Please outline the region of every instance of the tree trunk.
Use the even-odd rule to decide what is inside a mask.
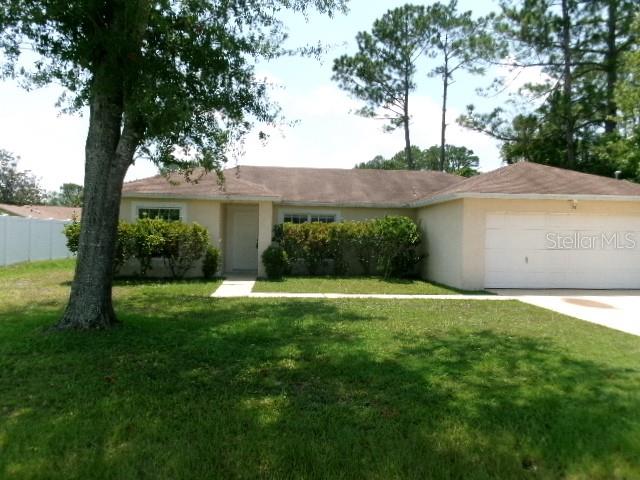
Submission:
[[[617,123],[616,119],[617,111],[617,104],[615,100],[615,91],[617,80],[618,58],[618,51],[616,42],[617,34],[617,1],[610,1],[608,3],[607,34],[607,43],[605,59],[606,77],[606,100],[607,104],[606,109],[607,118],[605,120],[605,133],[614,133],[617,129]]]
[[[563,75],[563,100],[566,158],[568,168],[575,168],[574,122],[572,107],[572,63],[571,40],[571,21],[569,7],[569,0],[562,0],[562,32],[563,64],[564,68]]]
[[[125,174],[132,161],[137,142],[125,123],[121,133],[123,114],[122,102],[117,97],[95,93],[90,103],[90,121],[85,150],[85,170],[84,193],[77,263],[69,301],[63,316],[57,325],[58,329],[98,329],[107,328],[118,323],[112,303],[113,264],[122,187]]]
[[[442,104],[441,125],[441,133],[440,156],[440,170],[445,172],[446,166],[446,116],[447,106],[448,84],[448,65],[446,60],[443,75],[443,100]]]
[[[404,113],[403,120],[405,140],[405,152],[407,167],[410,170],[415,170],[416,167],[411,148],[410,135],[410,128],[409,105],[409,93],[408,88],[405,90],[404,107]]]

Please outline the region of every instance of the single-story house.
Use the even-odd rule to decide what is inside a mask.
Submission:
[[[405,215],[415,220],[423,231],[426,257],[422,270],[423,278],[464,289],[501,288],[640,288],[640,184],[565,170],[533,163],[521,162],[470,178],[432,171],[402,171],[241,166],[225,170],[223,184],[211,173],[194,183],[186,182],[180,175],[158,176],[125,183],[120,214],[122,219],[131,221],[144,216],[152,216],[198,222],[209,230],[213,243],[223,249],[223,271],[254,271],[263,276],[260,254],[270,245],[273,225],[284,222],[359,220],[387,215]]]
[[[71,207],[44,205],[22,205],[0,204],[0,215],[7,215],[38,219],[50,219],[67,221],[75,219],[79,220],[81,216],[81,208],[77,207]]]

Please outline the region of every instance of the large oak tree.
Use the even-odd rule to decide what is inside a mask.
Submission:
[[[89,127],[86,141],[84,194],[77,264],[68,304],[58,328],[105,328],[117,323],[112,303],[112,264],[122,185],[127,170],[137,155],[145,155],[160,165],[203,166],[210,169],[220,166],[229,142],[248,131],[252,120],[271,121],[276,113],[266,98],[266,87],[254,76],[255,59],[272,57],[285,53],[282,47],[285,35],[277,14],[284,9],[303,11],[312,7],[328,13],[343,6],[344,0],[4,0],[0,5],[0,44],[6,60],[2,71],[7,75],[21,75],[31,86],[57,82],[66,88],[66,106],[72,110],[89,106]],[[26,50],[36,52],[38,59],[25,70],[19,56]]]

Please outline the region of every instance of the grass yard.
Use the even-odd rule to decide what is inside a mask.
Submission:
[[[386,280],[380,277],[287,277],[281,280],[258,280],[253,290],[255,292],[319,293],[374,294],[416,294],[427,295],[458,294],[462,291],[417,279],[390,279]],[[486,294],[486,292],[461,292],[465,293],[481,293]]]
[[[0,479],[185,479],[189,478],[422,479],[640,479],[640,339],[516,302],[241,299],[208,299],[216,282],[128,282],[116,287],[116,306],[124,326],[108,332],[49,334],[64,305],[73,264],[68,261],[0,269]]]

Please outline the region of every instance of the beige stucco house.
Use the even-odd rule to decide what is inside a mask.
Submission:
[[[521,162],[467,179],[441,172],[327,169],[242,166],[225,170],[222,184],[214,173],[188,183],[179,175],[151,177],[125,184],[120,214],[122,219],[131,221],[143,216],[158,216],[198,222],[209,230],[212,242],[223,250],[223,271],[254,271],[263,276],[260,254],[270,245],[273,225],[284,222],[359,220],[392,214],[401,214],[413,218],[424,232],[426,260],[421,273],[425,278],[463,289],[502,288],[640,288],[640,184],[569,171],[531,163]]]

